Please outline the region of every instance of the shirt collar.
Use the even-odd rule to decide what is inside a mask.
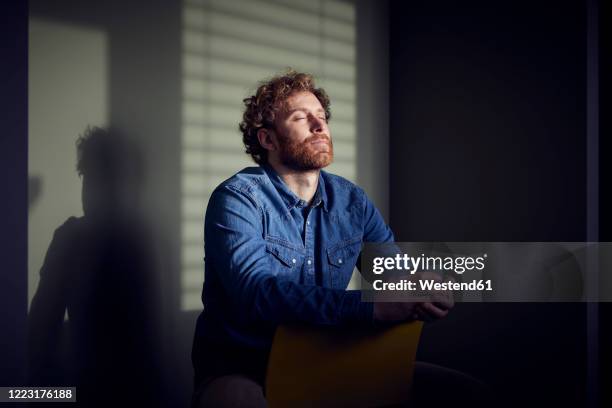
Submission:
[[[303,207],[304,204],[300,198],[288,188],[286,184],[274,169],[268,164],[260,165],[266,172],[269,178],[283,200],[288,210],[290,210],[295,207]],[[321,205],[324,210],[327,211],[327,198],[323,176],[323,172],[320,171],[317,189],[313,198],[311,206],[315,207]]]

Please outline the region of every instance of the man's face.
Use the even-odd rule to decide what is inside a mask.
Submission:
[[[333,161],[333,146],[323,107],[315,95],[310,92],[296,92],[287,98],[283,108],[275,120],[275,126],[278,142],[278,155],[280,163],[294,170],[301,171],[317,170],[327,166]]]

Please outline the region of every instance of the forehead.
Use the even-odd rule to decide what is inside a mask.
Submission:
[[[323,108],[321,104],[317,98],[313,93],[306,91],[292,93],[285,101],[284,104],[284,110],[289,113],[290,112],[297,109],[304,110],[308,110],[312,111],[323,110]]]

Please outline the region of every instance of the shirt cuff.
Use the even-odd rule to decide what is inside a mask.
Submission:
[[[362,302],[361,297],[361,291],[357,290],[350,290],[345,292],[340,309],[340,321],[343,323],[347,323],[373,325],[373,308],[374,304],[370,302]]]

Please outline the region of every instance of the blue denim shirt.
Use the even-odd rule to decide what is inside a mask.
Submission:
[[[200,342],[212,341],[217,344],[234,344],[252,348],[270,348],[276,325],[290,323],[303,323],[321,325],[371,324],[374,305],[362,302],[359,291],[346,290],[364,242],[392,242],[395,238],[378,211],[361,188],[341,177],[321,171],[316,194],[309,205],[294,194],[270,166],[245,168],[216,188],[209,201],[205,219],[205,281],[202,297],[205,309],[198,319],[194,344],[194,351]]]

